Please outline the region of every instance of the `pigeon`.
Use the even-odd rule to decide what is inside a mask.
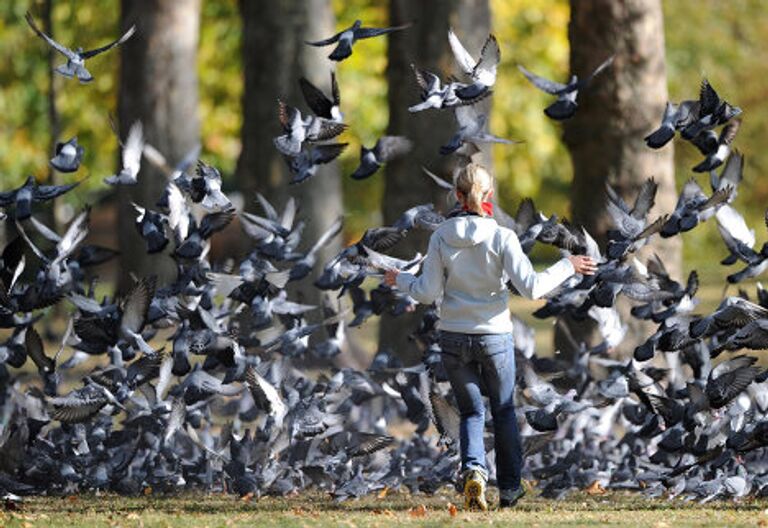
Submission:
[[[470,86],[466,84],[452,81],[444,84],[439,77],[433,73],[426,70],[416,68],[415,64],[411,64],[417,84],[421,90],[420,96],[421,102],[408,108],[409,112],[414,113],[432,108],[437,109],[456,107],[464,105],[471,105],[483,99],[491,94],[491,90],[480,91],[476,96],[462,98],[457,94],[461,89]]]
[[[305,43],[312,46],[321,47],[336,44],[335,50],[327,57],[334,61],[342,61],[351,55],[353,45],[357,40],[374,37],[405,29],[413,24],[407,24],[398,26],[381,28],[363,27],[361,20],[355,20],[352,26],[345,29],[329,38],[317,41],[305,41]]]
[[[609,232],[609,241],[607,249],[607,256],[612,259],[619,259],[628,252],[635,251],[645,244],[653,233],[658,232],[666,221],[668,217],[662,216],[655,221],[649,224],[646,217],[649,211],[654,205],[657,186],[653,178],[649,178],[643,184],[631,209],[610,185],[606,185],[608,199],[607,210],[614,222],[616,230]]]
[[[412,142],[408,139],[402,136],[383,136],[377,140],[374,147],[369,149],[361,144],[360,160],[360,164],[351,176],[353,179],[360,180],[365,179],[373,175],[383,164],[403,156],[412,150]]]
[[[612,65],[615,56],[611,56],[599,65],[589,76],[580,81],[577,75],[572,75],[567,84],[563,84],[548,80],[531,72],[521,65],[517,65],[519,69],[531,83],[539,89],[549,94],[557,96],[557,101],[545,108],[544,113],[550,118],[557,121],[561,121],[571,118],[575,113],[578,106],[577,99],[579,91],[587,87],[596,76]]]
[[[729,187],[713,192],[711,196],[707,197],[698,183],[692,177],[684,185],[674,210],[661,228],[660,235],[665,238],[693,229],[698,223],[704,221],[716,213],[717,209],[729,200],[732,189]]]
[[[302,76],[299,80],[300,87],[305,101],[316,116],[339,123],[343,123],[343,115],[340,110],[340,98],[339,89],[335,73],[331,71],[331,89],[332,99],[330,99],[318,88]]]
[[[10,191],[0,192],[0,207],[7,209],[12,206],[15,206],[15,212],[14,216],[17,221],[27,220],[32,214],[32,202],[43,202],[51,200],[68,192],[77,186],[80,182],[62,185],[38,185],[34,177],[30,175],[22,186],[14,190]]]
[[[208,211],[217,211],[228,210],[232,208],[232,204],[228,197],[221,191],[222,179],[220,172],[214,167],[207,164],[201,160],[198,160],[195,174],[189,181],[189,194],[192,201],[199,204]]]
[[[165,249],[169,242],[165,229],[168,221],[166,217],[160,213],[150,210],[132,202],[132,205],[138,215],[135,222],[138,232],[145,242],[148,254],[159,253]]]
[[[348,145],[348,143],[335,143],[310,146],[303,149],[296,155],[284,155],[285,160],[293,177],[289,183],[296,184],[303,182],[315,175],[319,165],[329,163],[338,157]]]
[[[50,165],[59,172],[66,173],[76,172],[79,168],[84,154],[84,149],[77,141],[77,137],[74,137],[63,143],[57,142],[55,150],[55,156],[49,160]]]
[[[59,66],[54,70],[61,75],[69,78],[76,77],[82,83],[88,83],[92,81],[93,77],[85,67],[85,61],[109,50],[114,47],[122,44],[132,37],[136,30],[135,25],[133,25],[118,39],[104,46],[90,50],[85,51],[78,47],[74,51],[58,43],[40,30],[29,12],[27,12],[25,16],[27,22],[34,32],[41,38],[51,47],[66,57],[67,63]]]
[[[667,102],[665,107],[661,125],[653,132],[645,137],[644,140],[649,147],[655,149],[661,148],[674,138],[675,132],[681,128],[681,124],[687,121],[690,116],[698,112],[698,101],[690,100],[686,100],[676,105],[671,102]]]
[[[455,94],[460,98],[467,100],[476,99],[489,91],[495,85],[497,68],[500,61],[500,49],[495,35],[489,35],[482,48],[479,59],[475,60],[464,47],[452,29],[449,29],[448,35],[449,43],[457,63],[463,72],[472,78],[472,84],[458,89]]]
[[[346,129],[347,125],[321,117],[309,116],[303,118],[301,113],[298,109],[285,105],[282,101],[278,101],[279,107],[279,117],[285,133],[274,139],[274,143],[279,152],[288,156],[300,155],[303,142],[315,142],[333,139]]]
[[[465,142],[482,143],[490,142],[490,143],[513,144],[518,142],[498,137],[486,131],[487,122],[488,120],[487,115],[480,114],[471,106],[460,106],[455,109],[455,115],[458,126],[458,130],[446,145],[440,146],[440,154],[446,155],[457,151]]]
[[[127,185],[133,185],[137,184],[137,177],[140,170],[140,162],[144,148],[143,129],[141,121],[137,121],[131,125],[126,142],[123,146],[122,157],[122,169],[116,174],[105,178],[105,183],[112,185],[122,184]]]

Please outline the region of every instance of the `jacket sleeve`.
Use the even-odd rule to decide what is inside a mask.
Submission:
[[[523,251],[518,238],[514,232],[508,231],[506,238],[502,239],[503,246],[501,250],[503,266],[505,271],[520,294],[531,299],[538,299],[556,288],[575,273],[573,266],[567,258],[563,258],[542,272],[535,271],[528,257]]]
[[[438,235],[433,234],[430,240],[427,254],[421,268],[421,274],[417,277],[410,273],[402,272],[397,275],[396,284],[399,289],[408,294],[421,304],[429,304],[435,301],[443,293],[444,281],[444,271],[440,252]]]

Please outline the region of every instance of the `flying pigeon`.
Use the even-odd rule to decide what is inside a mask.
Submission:
[[[28,11],[25,16],[27,22],[34,32],[41,38],[51,47],[62,54],[67,58],[67,63],[59,66],[54,70],[58,73],[68,78],[77,77],[81,83],[88,83],[92,81],[93,77],[85,67],[85,60],[107,51],[127,41],[136,31],[135,25],[133,25],[118,39],[104,46],[90,50],[85,51],[79,47],[73,51],[55,41],[39,29],[30,13]]]
[[[519,69],[534,86],[547,93],[557,96],[557,100],[546,108],[544,112],[547,116],[554,120],[560,121],[568,119],[574,115],[578,106],[577,99],[579,91],[587,87],[594,78],[610,66],[613,62],[615,56],[611,56],[598,66],[589,76],[580,81],[577,75],[572,75],[567,84],[563,84],[548,80],[531,72],[521,65],[517,65]]]
[[[352,53],[352,49],[353,45],[357,40],[374,37],[405,29],[411,26],[411,23],[399,26],[380,28],[362,27],[362,20],[355,20],[354,24],[331,37],[318,41],[305,41],[307,44],[318,47],[327,46],[336,43],[336,47],[329,56],[330,60],[341,61],[349,57]]]
[[[384,136],[378,139],[374,147],[369,149],[361,144],[360,164],[351,176],[354,179],[360,180],[365,179],[373,175],[383,164],[403,156],[411,150],[412,146],[412,142],[408,139],[402,136]]]

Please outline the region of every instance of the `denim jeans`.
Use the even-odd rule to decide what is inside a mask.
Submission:
[[[479,469],[487,475],[484,440],[485,408],[481,386],[489,398],[493,421],[496,468],[498,487],[503,492],[519,488],[521,483],[522,457],[521,441],[514,407],[515,361],[512,334],[465,334],[441,331],[439,340],[442,351],[442,360],[456,399],[461,417],[460,428],[460,447],[462,470]]]

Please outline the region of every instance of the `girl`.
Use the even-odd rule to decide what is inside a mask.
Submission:
[[[490,401],[495,435],[494,439],[497,478],[500,495],[500,507],[511,507],[525,494],[521,484],[522,450],[513,401],[515,376],[515,366],[507,278],[524,297],[536,299],[550,292],[575,273],[593,275],[597,266],[589,256],[568,256],[542,272],[535,272],[514,231],[499,226],[492,217],[492,206],[489,201],[493,190],[493,178],[482,166],[471,163],[457,174],[454,191],[462,210],[450,216],[431,236],[428,252],[419,277],[404,272],[386,271],[385,283],[406,292],[423,305],[438,301],[440,317],[439,326],[443,362],[455,395],[461,416],[460,445],[464,495],[466,508],[487,510],[485,491],[488,474],[483,440],[485,408],[480,387],[484,386]]]

